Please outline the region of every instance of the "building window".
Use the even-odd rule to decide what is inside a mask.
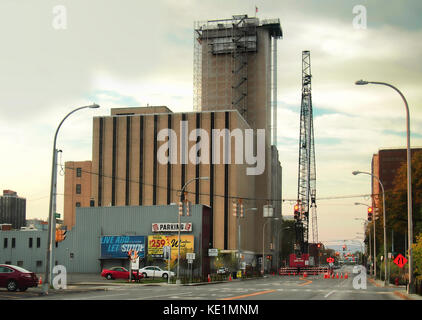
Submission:
[[[8,246],[8,238],[4,238],[4,248],[7,248]]]
[[[80,202],[76,202],[76,207],[81,207],[81,203]]]
[[[82,168],[77,168],[76,171],[76,177],[81,177],[82,173]]]
[[[29,244],[28,242],[29,248],[31,248],[33,247],[33,238],[29,238],[28,241],[29,239]]]
[[[14,238],[12,238],[12,248],[15,248],[16,244],[16,239]]]
[[[22,267],[23,267],[23,261],[17,261],[17,266]]]
[[[81,194],[81,184],[76,184],[76,194]]]
[[[43,261],[40,260],[36,261],[36,267],[42,267],[42,262]]]
[[[38,236],[37,239],[37,248],[40,248],[41,240]]]

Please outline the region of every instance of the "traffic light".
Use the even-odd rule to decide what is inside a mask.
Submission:
[[[61,241],[65,240],[67,231],[62,229],[56,229],[55,236],[55,240],[56,244]]]
[[[321,247],[321,243],[318,243],[317,246],[318,249],[322,248]]]
[[[188,200],[187,199],[185,200],[186,204],[186,216],[190,216],[190,204]]]
[[[368,207],[368,212],[367,210],[368,214],[368,221],[372,221],[373,215],[373,209],[372,207]]]
[[[183,202],[179,202],[179,215],[182,216],[183,216]]]
[[[235,201],[233,201],[233,216],[237,217],[237,202]]]
[[[299,219],[299,213],[300,215],[299,208],[299,204],[296,204],[294,207],[294,219],[297,220]]]

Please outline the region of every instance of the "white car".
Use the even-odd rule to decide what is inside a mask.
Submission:
[[[143,274],[145,278],[148,277],[161,277],[167,279],[169,275],[169,271],[167,270],[162,270],[160,267],[156,266],[149,266],[139,269],[139,273]],[[171,277],[175,276],[175,273],[171,271],[170,270],[170,275]]]

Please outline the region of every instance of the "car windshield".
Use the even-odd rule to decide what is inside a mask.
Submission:
[[[31,273],[31,272],[23,268],[17,266],[13,266],[14,269],[20,272],[25,273]]]

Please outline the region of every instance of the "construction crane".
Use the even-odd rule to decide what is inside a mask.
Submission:
[[[310,51],[302,51],[302,94],[301,101],[300,124],[299,158],[298,169],[298,184],[297,203],[294,209],[296,238],[295,249],[295,258],[300,257],[305,254],[305,261],[309,256],[309,235],[310,217],[312,220],[312,231],[313,243],[318,243],[318,233],[316,207],[316,174],[315,155],[314,140],[313,117],[311,90],[311,72]]]

